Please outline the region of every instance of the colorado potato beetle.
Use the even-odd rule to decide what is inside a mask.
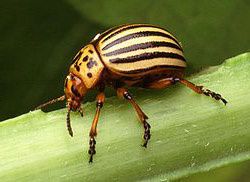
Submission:
[[[89,148],[88,152],[90,156],[89,162],[93,162],[93,156],[96,152],[95,148],[97,132],[96,130],[99,117],[105,98],[104,90],[106,86],[110,86],[117,90],[117,95],[123,97],[131,103],[135,110],[144,128],[144,142],[143,147],[147,147],[148,142],[150,138],[150,126],[147,121],[148,117],[137,104],[130,93],[125,87],[138,87],[150,89],[162,89],[167,87],[176,83],[181,83],[199,94],[203,94],[209,96],[226,104],[227,102],[221,95],[200,86],[198,86],[183,78],[186,65],[186,60],[183,54],[183,49],[181,45],[174,36],[164,29],[153,25],[143,24],[129,24],[115,27],[108,30],[101,34],[99,34],[87,45],[80,50],[73,59],[73,61],[69,69],[69,73],[65,80],[64,89],[65,94],[59,97],[37,107],[39,109],[50,104],[60,101],[66,100],[67,112],[67,128],[71,137],[73,133],[70,122],[70,111],[78,111],[83,116],[81,105],[84,96],[89,90],[98,89],[99,92],[96,98],[96,111],[89,134]]]

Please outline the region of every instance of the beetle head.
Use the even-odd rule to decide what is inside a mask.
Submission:
[[[81,107],[80,109],[81,103],[81,102],[83,98],[87,91],[87,89],[86,87],[80,78],[75,75],[71,73],[69,73],[65,80],[65,85],[64,90],[67,103],[68,110],[79,111],[81,112]]]

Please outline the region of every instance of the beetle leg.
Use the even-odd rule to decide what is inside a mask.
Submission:
[[[89,163],[93,162],[93,155],[96,153],[95,146],[96,143],[95,138],[97,134],[97,129],[96,131],[97,126],[100,113],[100,111],[103,105],[105,98],[105,96],[103,92],[101,92],[97,95],[96,100],[96,111],[95,116],[93,120],[89,135],[90,137],[89,144],[89,148],[88,152],[90,156]]]
[[[227,102],[220,94],[219,94],[212,91],[208,89],[204,89],[203,86],[196,86],[196,85],[192,83],[187,80],[183,79],[179,79],[176,81],[178,81],[186,86],[190,88],[194,91],[199,94],[203,94],[207,96],[209,96],[217,100],[221,100],[226,106]]]
[[[121,97],[123,97],[130,102],[136,111],[138,115],[140,120],[142,123],[144,127],[144,144],[142,146],[146,148],[147,146],[147,144],[151,136],[150,131],[151,126],[149,124],[146,120],[149,118],[146,115],[141,109],[132,97],[130,93],[124,88],[118,88],[117,91],[117,95]]]
[[[175,83],[176,82],[172,79],[174,78],[165,78],[158,80],[147,84],[143,86],[144,88],[155,89],[160,89],[165,88]]]
[[[171,77],[173,78],[164,78],[160,80],[155,81],[147,84],[147,85],[144,86],[145,88],[158,89],[164,88],[176,83],[179,82],[184,85],[188,87],[194,91],[199,94],[203,94],[207,96],[209,96],[217,100],[221,100],[226,106],[227,102],[227,101],[219,94],[212,91],[208,89],[204,89],[203,86],[198,86],[194,84],[187,80],[181,78],[177,78]]]

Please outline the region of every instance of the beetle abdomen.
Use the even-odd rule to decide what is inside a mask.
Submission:
[[[178,42],[175,37],[165,30],[151,25],[137,24],[133,24],[131,25],[126,25],[114,28],[103,33],[99,39],[96,45],[102,59],[106,67],[117,74],[123,75],[142,74],[140,75],[148,74],[148,72],[155,72],[155,70],[170,69],[186,68],[186,63],[181,45]]]

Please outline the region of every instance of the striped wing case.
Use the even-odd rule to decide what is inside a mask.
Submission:
[[[102,34],[101,34],[96,43],[96,47],[106,67],[117,74],[125,75],[129,75],[133,73],[146,73],[146,72],[161,68],[163,69],[182,68],[186,67],[186,63],[181,45],[178,42],[170,33],[163,29],[155,26],[142,24],[132,24],[130,25],[124,25],[108,30]]]

